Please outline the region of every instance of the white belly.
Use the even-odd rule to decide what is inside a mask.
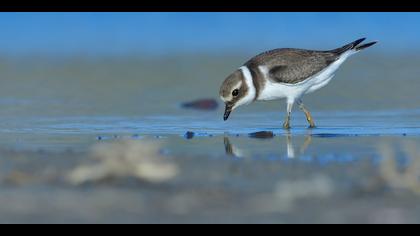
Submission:
[[[336,61],[320,72],[302,82],[295,84],[289,84],[272,82],[270,79],[266,79],[266,83],[263,89],[259,95],[258,100],[273,100],[285,98],[289,100],[294,101],[301,98],[305,94],[313,92],[327,85],[331,80],[334,76],[334,74],[339,67],[353,52],[349,52],[345,53]],[[266,76],[269,74],[266,67],[260,67],[261,72]]]

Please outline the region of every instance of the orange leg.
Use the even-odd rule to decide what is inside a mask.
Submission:
[[[302,102],[303,101],[299,101],[299,105],[300,109],[304,112],[307,120],[310,125],[309,128],[314,128],[316,127],[313,119],[311,113],[307,110]]]

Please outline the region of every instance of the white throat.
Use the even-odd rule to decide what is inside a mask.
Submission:
[[[255,98],[256,94],[256,89],[253,83],[253,81],[252,76],[250,71],[247,66],[243,66],[238,69],[240,69],[242,73],[246,84],[248,88],[247,94],[242,99],[237,102],[233,108],[234,109],[239,106],[248,104],[252,102]]]

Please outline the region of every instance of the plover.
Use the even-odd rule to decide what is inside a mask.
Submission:
[[[289,129],[292,109],[296,102],[304,113],[311,128],[315,127],[314,121],[310,113],[305,107],[302,101],[304,95],[315,91],[327,85],[334,76],[335,72],[348,57],[358,52],[375,44],[376,42],[372,42],[361,45],[365,38],[363,38],[336,49],[325,51],[285,48],[271,50],[260,54],[252,58],[225,79],[220,89],[219,95],[225,104],[224,120],[227,120],[231,112],[239,106],[249,104],[254,101],[274,100],[279,99],[286,98],[287,104],[287,112],[286,119],[283,125],[284,129]]]

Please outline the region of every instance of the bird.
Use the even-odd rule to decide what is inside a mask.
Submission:
[[[291,116],[293,107],[296,103],[304,113],[309,124],[309,128],[315,128],[315,122],[310,112],[305,106],[303,102],[304,95],[314,92],[324,87],[331,81],[339,67],[352,55],[377,43],[377,41],[361,44],[367,38],[362,38],[338,48],[324,51],[320,50],[312,50],[292,48],[280,48],[267,51],[257,55],[249,60],[228,76],[223,82],[220,88],[219,93],[220,97],[225,104],[225,111],[223,117],[225,121],[229,118],[231,112],[240,106],[249,104],[255,101],[266,101],[271,100],[286,99],[287,107],[286,117],[282,127],[285,129],[291,129]]]

